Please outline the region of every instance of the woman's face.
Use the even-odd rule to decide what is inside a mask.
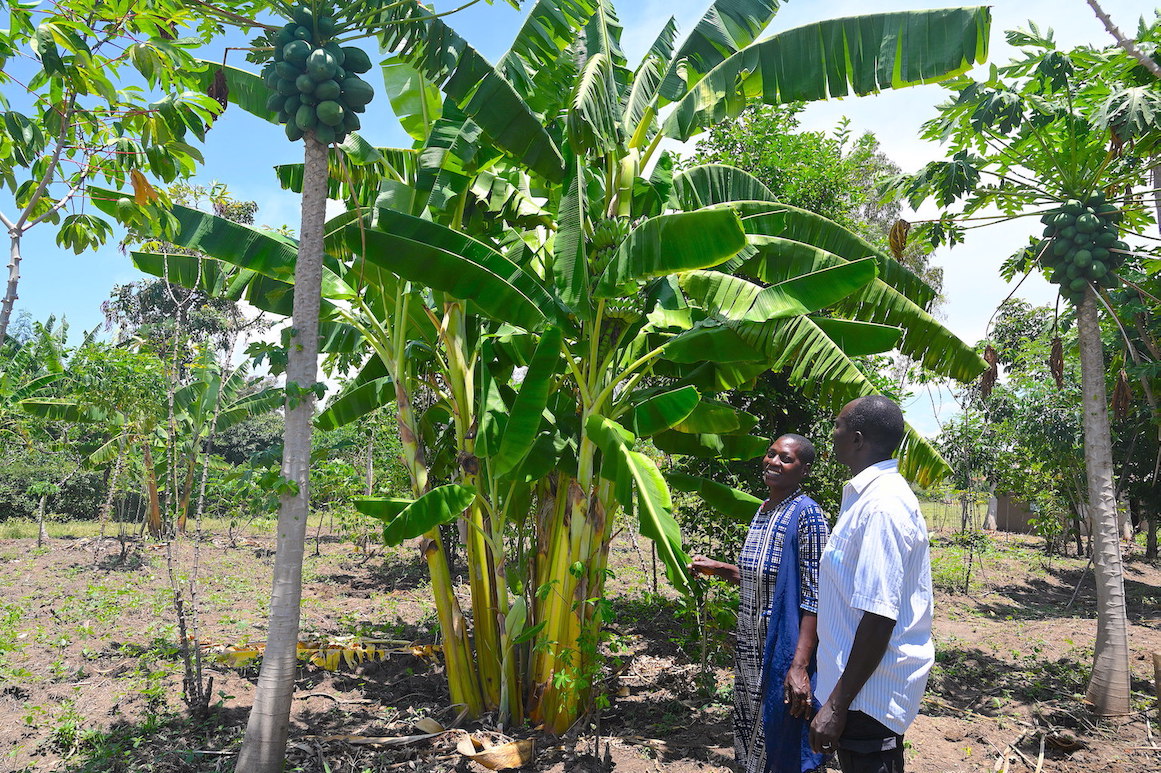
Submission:
[[[793,439],[779,438],[771,444],[763,460],[763,481],[771,492],[779,491],[786,492],[796,489],[811,467],[799,458],[797,444]]]

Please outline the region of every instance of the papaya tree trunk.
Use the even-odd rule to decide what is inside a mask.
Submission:
[[[296,670],[302,583],[302,568],[309,503],[309,468],[314,400],[311,388],[317,379],[318,336],[327,178],[327,147],[316,140],[312,131],[305,136],[305,158],[299,247],[295,272],[293,319],[294,332],[288,352],[286,413],[281,474],[288,489],[281,494],[268,636],[254,701],[237,764],[237,773],[276,773],[283,768]]]
[[[21,251],[21,237],[19,233],[10,237],[9,263],[7,264],[8,272],[5,295],[0,303],[0,346],[5,341],[12,310],[18,297],[17,291],[20,275]]]
[[[41,549],[48,538],[46,527],[46,511],[47,493],[40,495],[37,512],[38,530],[37,547]]]
[[[1105,383],[1106,376],[1094,290],[1090,287],[1077,310],[1079,343],[1082,375],[1084,443],[1097,596],[1097,632],[1092,673],[1086,695],[1098,715],[1121,715],[1129,713],[1130,685],[1127,620],[1120,541],[1114,492],[1111,438]]]

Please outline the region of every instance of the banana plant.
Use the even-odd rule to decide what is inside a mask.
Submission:
[[[504,719],[534,718],[558,733],[570,726],[591,700],[609,542],[619,515],[635,515],[641,531],[657,542],[673,585],[685,589],[684,556],[664,478],[634,444],[643,437],[676,452],[752,457],[764,450],[744,434],[753,423],[712,398],[772,367],[785,368],[830,401],[872,388],[848,357],[899,347],[933,367],[966,380],[984,366],[927,314],[931,289],[889,258],[836,226],[775,203],[737,169],[673,175],[672,159],[656,153],[664,137],[684,138],[737,111],[754,95],[770,101],[862,93],[949,77],[984,57],[989,17],[986,8],[880,15],[820,23],[755,42],[778,8],[772,0],[717,1],[681,45],[671,20],[635,69],[620,48],[620,26],[609,0],[542,0],[533,6],[510,51],[494,66],[418,3],[402,2],[381,10],[386,92],[417,145],[409,149],[374,148],[355,133],[330,154],[331,194],[351,202],[352,212],[328,225],[326,301],[321,319],[336,347],[362,345],[372,352],[359,376],[319,420],[340,423],[383,398],[399,401],[402,437],[415,470],[409,502],[368,503],[394,540],[455,516],[465,488],[476,492],[465,508],[474,615],[474,657],[447,652],[453,700],[474,683],[480,708],[499,708]],[[261,238],[204,240],[196,224],[208,217],[182,212],[182,228],[205,254],[242,269],[237,275],[193,258],[136,256],[140,266],[180,263],[169,275],[217,285],[274,307],[293,282],[293,246],[270,262]],[[425,449],[441,449],[456,489],[427,489]],[[915,439],[908,447],[917,475],[938,475],[939,456]],[[406,403],[422,384],[436,399],[426,418],[409,414]],[[466,641],[463,624],[440,616],[446,642]],[[266,110],[233,85],[229,96],[261,116]],[[278,174],[293,189],[306,176],[300,167],[285,167]],[[430,371],[413,369],[406,353],[422,352]],[[434,541],[424,549],[435,579]],[[232,71],[227,77],[240,86],[251,76]]]

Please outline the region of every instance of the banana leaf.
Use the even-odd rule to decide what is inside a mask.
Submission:
[[[739,434],[748,432],[759,422],[757,417],[723,402],[712,400],[702,399],[686,419],[672,427],[675,431],[693,434]]]
[[[746,232],[752,236],[770,236],[796,242],[826,251],[846,260],[852,261],[872,256],[876,259],[881,279],[923,309],[927,310],[938,295],[934,288],[904,265],[886,253],[847,229],[826,218],[806,210],[780,203],[750,202],[733,202],[730,206],[740,213]],[[751,243],[756,245],[765,242],[760,239],[750,239]]]
[[[755,177],[737,168],[719,164],[705,164],[686,169],[674,177],[670,204],[687,212],[709,206],[742,201],[775,201],[774,195],[767,186]]]
[[[681,287],[689,298],[696,300],[712,313],[736,320],[761,321],[810,313],[839,303],[875,279],[876,267],[873,259],[870,258],[791,277],[773,286],[763,288],[733,276],[711,271],[690,272],[680,278]]]
[[[673,489],[696,494],[708,505],[716,511],[740,523],[747,523],[752,519],[763,500],[733,488],[709,479],[680,473],[672,472],[665,475],[667,481]]]
[[[765,438],[748,435],[733,435],[706,433],[690,433],[674,431],[666,431],[653,436],[653,441],[657,448],[667,453],[688,455],[704,458],[715,458],[733,460],[748,460],[762,456],[769,447],[769,441]]]
[[[528,454],[536,438],[555,375],[561,364],[561,352],[562,334],[558,328],[551,328],[543,334],[517,394],[500,439],[499,448],[491,460],[495,475],[504,475],[519,465]]]
[[[773,18],[780,6],[780,0],[715,0],[671,59],[669,68],[661,87],[661,105],[678,100],[708,72],[730,55],[752,43]]]
[[[881,90],[941,81],[962,73],[986,58],[991,15],[987,7],[974,7],[873,14],[820,21],[767,37],[720,61],[675,106],[663,126],[665,135],[683,142],[705,128],[738,115],[749,101],[759,99],[769,105],[875,93]],[[662,94],[677,93],[664,90],[671,81],[667,78]]]
[[[700,397],[694,387],[688,386],[650,396],[633,406],[626,415],[624,422],[637,437],[646,437],[671,428],[686,420],[699,404]]]
[[[564,176],[564,162],[559,149],[540,118],[506,79],[457,33],[440,18],[435,18],[421,2],[407,0],[392,11],[393,21],[379,33],[381,49],[398,51],[414,67],[444,92],[467,117],[480,127],[494,145],[527,167],[551,182],[561,182]]]
[[[602,452],[601,477],[612,483],[618,499],[627,512],[632,511],[635,500],[640,533],[653,541],[666,569],[666,574],[672,585],[687,596],[690,592],[687,570],[690,558],[683,550],[679,526],[673,516],[672,501],[664,479],[654,463],[645,455],[632,450],[635,437],[619,424],[605,417],[594,415],[587,420],[585,427],[588,436]]]
[[[615,298],[623,285],[637,280],[690,270],[709,268],[724,262],[745,246],[745,236],[736,214],[726,209],[711,209],[694,212],[664,215],[647,220],[632,230],[620,246],[592,292],[595,298]]]
[[[363,248],[355,239],[361,236],[366,246],[365,259],[392,271],[401,277],[474,303],[478,310],[493,319],[533,331],[558,322],[571,327],[556,300],[531,276],[501,254],[467,236],[434,223],[390,210],[378,210],[377,226],[360,235],[349,229],[347,233],[353,250]]]
[[[415,500],[384,498],[355,498],[354,503],[358,511],[384,522],[383,536],[384,544],[390,546],[400,545],[404,540],[420,536],[444,523],[452,521],[471,505],[476,495],[475,489],[467,486],[449,484],[432,489]]]
[[[837,314],[857,320],[895,326],[904,332],[897,346],[902,353],[920,362],[931,371],[967,383],[986,370],[987,365],[973,348],[964,342],[928,313],[890,285],[880,272],[880,278],[871,282],[835,308]],[[767,282],[776,282],[824,267],[841,265],[843,259],[823,250],[801,243],[775,238],[752,239],[758,254],[742,270]]]

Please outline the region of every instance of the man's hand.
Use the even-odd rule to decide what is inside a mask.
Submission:
[[[812,712],[812,697],[810,679],[804,667],[792,665],[788,671],[784,684],[784,701],[787,705],[791,716],[809,719]]]
[[[810,725],[809,738],[812,750],[817,753],[832,753],[837,750],[838,742],[847,722],[847,709],[836,707],[828,700],[817,713]]]

